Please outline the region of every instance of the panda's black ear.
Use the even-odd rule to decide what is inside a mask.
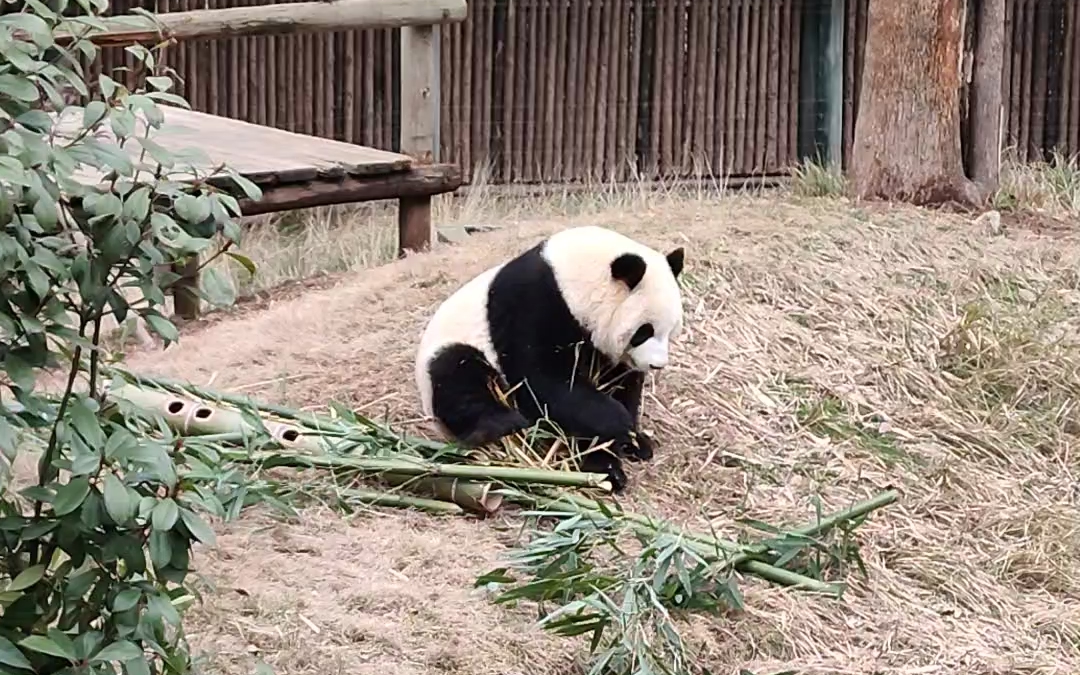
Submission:
[[[624,281],[631,291],[641,282],[646,270],[646,261],[640,256],[633,253],[626,253],[621,255],[611,262],[611,270],[612,276],[615,280]]]
[[[674,276],[678,277],[683,268],[684,262],[684,249],[680,247],[667,254],[666,258]]]

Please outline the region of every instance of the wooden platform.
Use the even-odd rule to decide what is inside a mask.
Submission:
[[[239,199],[243,215],[255,215],[304,208],[390,199],[399,199],[399,252],[425,250],[432,244],[431,196],[455,190],[462,182],[461,170],[454,164],[417,164],[407,155],[265,127],[241,121],[178,108],[161,106],[165,116],[165,125],[150,134],[150,139],[174,155],[176,162],[168,178],[180,181],[206,177],[223,163],[260,187],[263,197],[257,201]],[[57,131],[60,138],[73,136],[81,121],[81,113],[61,118]],[[106,173],[87,168],[77,176],[82,182],[105,184]],[[197,312],[189,302],[180,303],[177,291],[177,314],[192,319]],[[136,162],[143,147],[136,141],[125,142],[125,148]],[[140,117],[136,123],[137,133],[144,133],[146,122]],[[210,181],[225,187],[234,181],[224,178]],[[112,136],[105,124],[99,135]]]

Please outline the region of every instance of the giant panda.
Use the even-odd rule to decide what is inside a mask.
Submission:
[[[615,492],[622,492],[627,481],[620,459],[647,460],[653,456],[652,442],[638,431],[640,401],[646,372],[667,366],[670,346],[682,329],[682,300],[678,280],[685,260],[681,246],[665,255],[622,234],[594,225],[561,230],[511,260],[486,270],[457,290],[438,307],[422,334],[417,353],[415,375],[424,414],[433,418],[442,432],[467,447],[478,447],[529,427],[546,416],[582,448],[610,441],[613,452],[595,450],[582,456],[582,470],[607,474]],[[607,382],[616,382],[602,393],[589,379],[599,364]],[[510,393],[508,408],[494,393],[493,386]]]

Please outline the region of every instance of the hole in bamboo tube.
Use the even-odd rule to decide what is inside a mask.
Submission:
[[[177,400],[173,400],[168,403],[167,407],[167,411],[171,414],[177,414],[184,409],[184,402]]]
[[[294,429],[286,429],[282,434],[282,439],[288,442],[294,442],[298,440],[299,436],[299,432]]]
[[[195,417],[199,419],[207,419],[212,414],[212,410],[206,407],[199,407],[195,413]]]

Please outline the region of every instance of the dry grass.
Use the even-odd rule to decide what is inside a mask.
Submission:
[[[387,201],[300,211],[251,218],[244,240],[244,253],[258,262],[259,269],[254,279],[239,263],[222,258],[211,264],[225,273],[238,295],[244,297],[277,289],[284,283],[322,275],[361,270],[391,262],[397,253],[397,208],[395,202]],[[567,217],[580,217],[618,209],[637,210],[661,202],[687,198],[698,200],[725,184],[721,178],[696,187],[654,186],[643,181],[629,184],[599,184],[586,191],[562,191],[547,195],[540,202],[540,211]],[[473,188],[462,199],[437,198],[434,205],[434,218],[441,228],[454,231],[466,226],[501,227],[535,216],[538,198],[522,199],[518,196],[489,189],[484,173],[480,172],[473,180]]]
[[[862,210],[838,202],[638,195],[625,203],[577,210],[577,219],[499,217],[504,229],[359,274],[339,277],[325,287],[189,329],[180,345],[163,353],[140,352],[128,358],[136,370],[182,377],[298,406],[318,406],[333,398],[422,430],[411,372],[419,332],[437,303],[467,278],[571,222],[603,223],[663,248],[687,245],[686,332],[670,367],[647,390],[643,416],[660,445],[651,465],[630,464],[629,507],[730,534],[740,515],[782,524],[810,520],[815,495],[834,510],[894,484],[904,497],[859,529],[869,577],[855,581],[842,602],[813,598],[747,581],[745,615],[691,618],[688,631],[714,672],[853,674],[1074,674],[1080,671],[1080,523],[1074,443],[1078,437],[1080,248],[1071,232],[1052,238],[1014,227],[1005,235],[980,230],[964,218],[905,208]],[[472,577],[493,567],[515,531],[500,532],[499,524],[386,513],[349,518],[313,509],[295,524],[250,514],[224,532],[218,549],[199,553],[197,566],[215,588],[189,617],[194,640],[213,672],[247,675],[261,659],[281,674],[381,673],[560,674],[577,672],[585,644],[539,634],[528,608],[499,609],[470,588]]]
[[[1038,210],[1074,216],[1080,211],[1080,168],[1075,157],[1067,157],[1055,151],[1048,162],[1024,163],[1009,159],[1003,164],[1000,188],[994,199],[994,205],[1000,209]]]

